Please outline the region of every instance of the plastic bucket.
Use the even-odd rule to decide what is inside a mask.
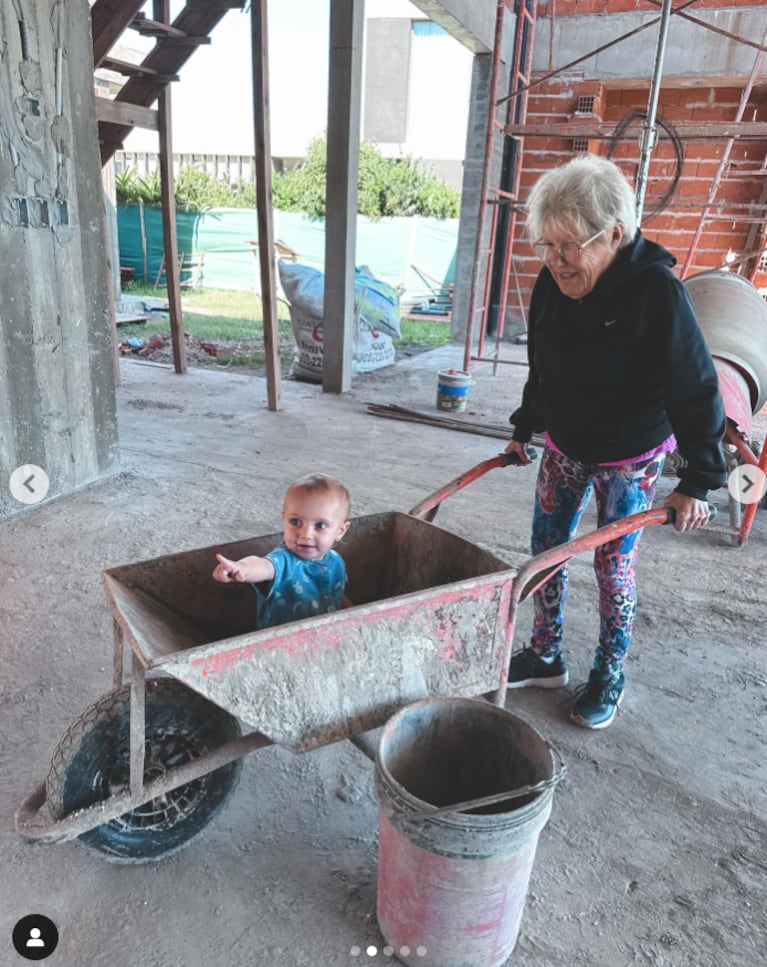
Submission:
[[[516,943],[539,834],[550,816],[555,776],[554,758],[548,744],[532,727],[504,709],[475,699],[430,699],[406,707],[390,719],[383,729],[376,759],[376,787],[379,804],[379,856],[377,914],[380,930],[395,956],[405,964],[423,967],[497,967],[507,960]],[[428,810],[528,786],[543,780],[551,782],[545,790],[471,812],[444,812],[429,818]]]
[[[472,382],[468,372],[451,369],[438,372],[437,408],[442,410],[459,411],[465,411],[468,394],[468,389]]]

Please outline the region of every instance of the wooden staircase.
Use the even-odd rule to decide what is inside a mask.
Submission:
[[[147,0],[96,0],[91,9],[94,68],[104,67],[121,74],[128,78],[114,99],[97,98],[97,114],[102,165],[110,160],[127,135],[136,126],[159,130],[158,113],[152,107],[169,84],[179,79],[178,72],[199,46],[210,43],[210,33],[230,9],[243,7],[243,0],[188,0],[172,24],[167,22],[168,0],[154,0],[154,20],[141,11]],[[155,45],[140,64],[130,64],[110,56],[110,51],[127,28],[156,39]]]
[[[136,125],[158,131],[165,263],[174,366],[177,373],[186,372],[185,338],[180,294],[181,284],[175,213],[170,84],[178,79],[178,72],[199,45],[210,43],[210,33],[230,9],[244,7],[244,0],[188,0],[174,21],[170,22],[170,0],[152,0],[152,19],[139,10],[149,0],[96,0],[91,9],[94,68],[106,67],[128,78],[114,99],[95,97],[102,165],[106,164],[123,144],[123,139]],[[261,267],[263,318],[266,358],[268,405],[270,410],[281,409],[281,378],[274,264],[271,254],[274,236],[271,211],[271,170],[268,111],[268,60],[266,40],[266,0],[251,0],[250,8],[256,159],[257,214],[259,238],[264,242],[259,257]],[[120,36],[128,27],[155,39],[155,45],[140,64],[129,64],[109,54]]]

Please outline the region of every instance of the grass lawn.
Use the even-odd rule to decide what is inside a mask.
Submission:
[[[253,291],[210,289],[201,289],[182,291],[182,304],[190,365],[219,365],[261,371],[264,364],[262,310],[260,298]],[[449,322],[402,319],[401,324],[402,339],[394,341],[395,347],[411,350],[448,344],[450,337]],[[158,345],[154,356],[149,349],[150,336],[156,337],[152,342],[159,345],[167,335],[169,343],[169,323],[167,314],[150,314],[147,323],[118,326],[118,341],[125,345],[130,340],[143,340],[144,344],[138,354],[159,359],[163,348]],[[283,301],[277,301],[280,338],[280,355],[284,367],[289,367],[293,357],[294,343],[288,306]],[[127,295],[167,299],[167,291],[138,283],[127,283],[122,291]]]

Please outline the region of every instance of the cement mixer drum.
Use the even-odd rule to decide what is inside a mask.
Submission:
[[[753,284],[744,278],[725,270],[710,270],[686,278],[684,284],[694,304],[698,318],[712,356],[728,361],[738,369],[748,384],[752,412],[757,413],[767,401],[767,304]]]

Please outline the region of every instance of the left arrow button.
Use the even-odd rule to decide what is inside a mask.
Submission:
[[[11,494],[16,501],[28,505],[37,503],[43,500],[49,491],[50,483],[47,473],[40,467],[36,465],[22,465],[14,470],[10,476],[9,483],[9,489]]]

